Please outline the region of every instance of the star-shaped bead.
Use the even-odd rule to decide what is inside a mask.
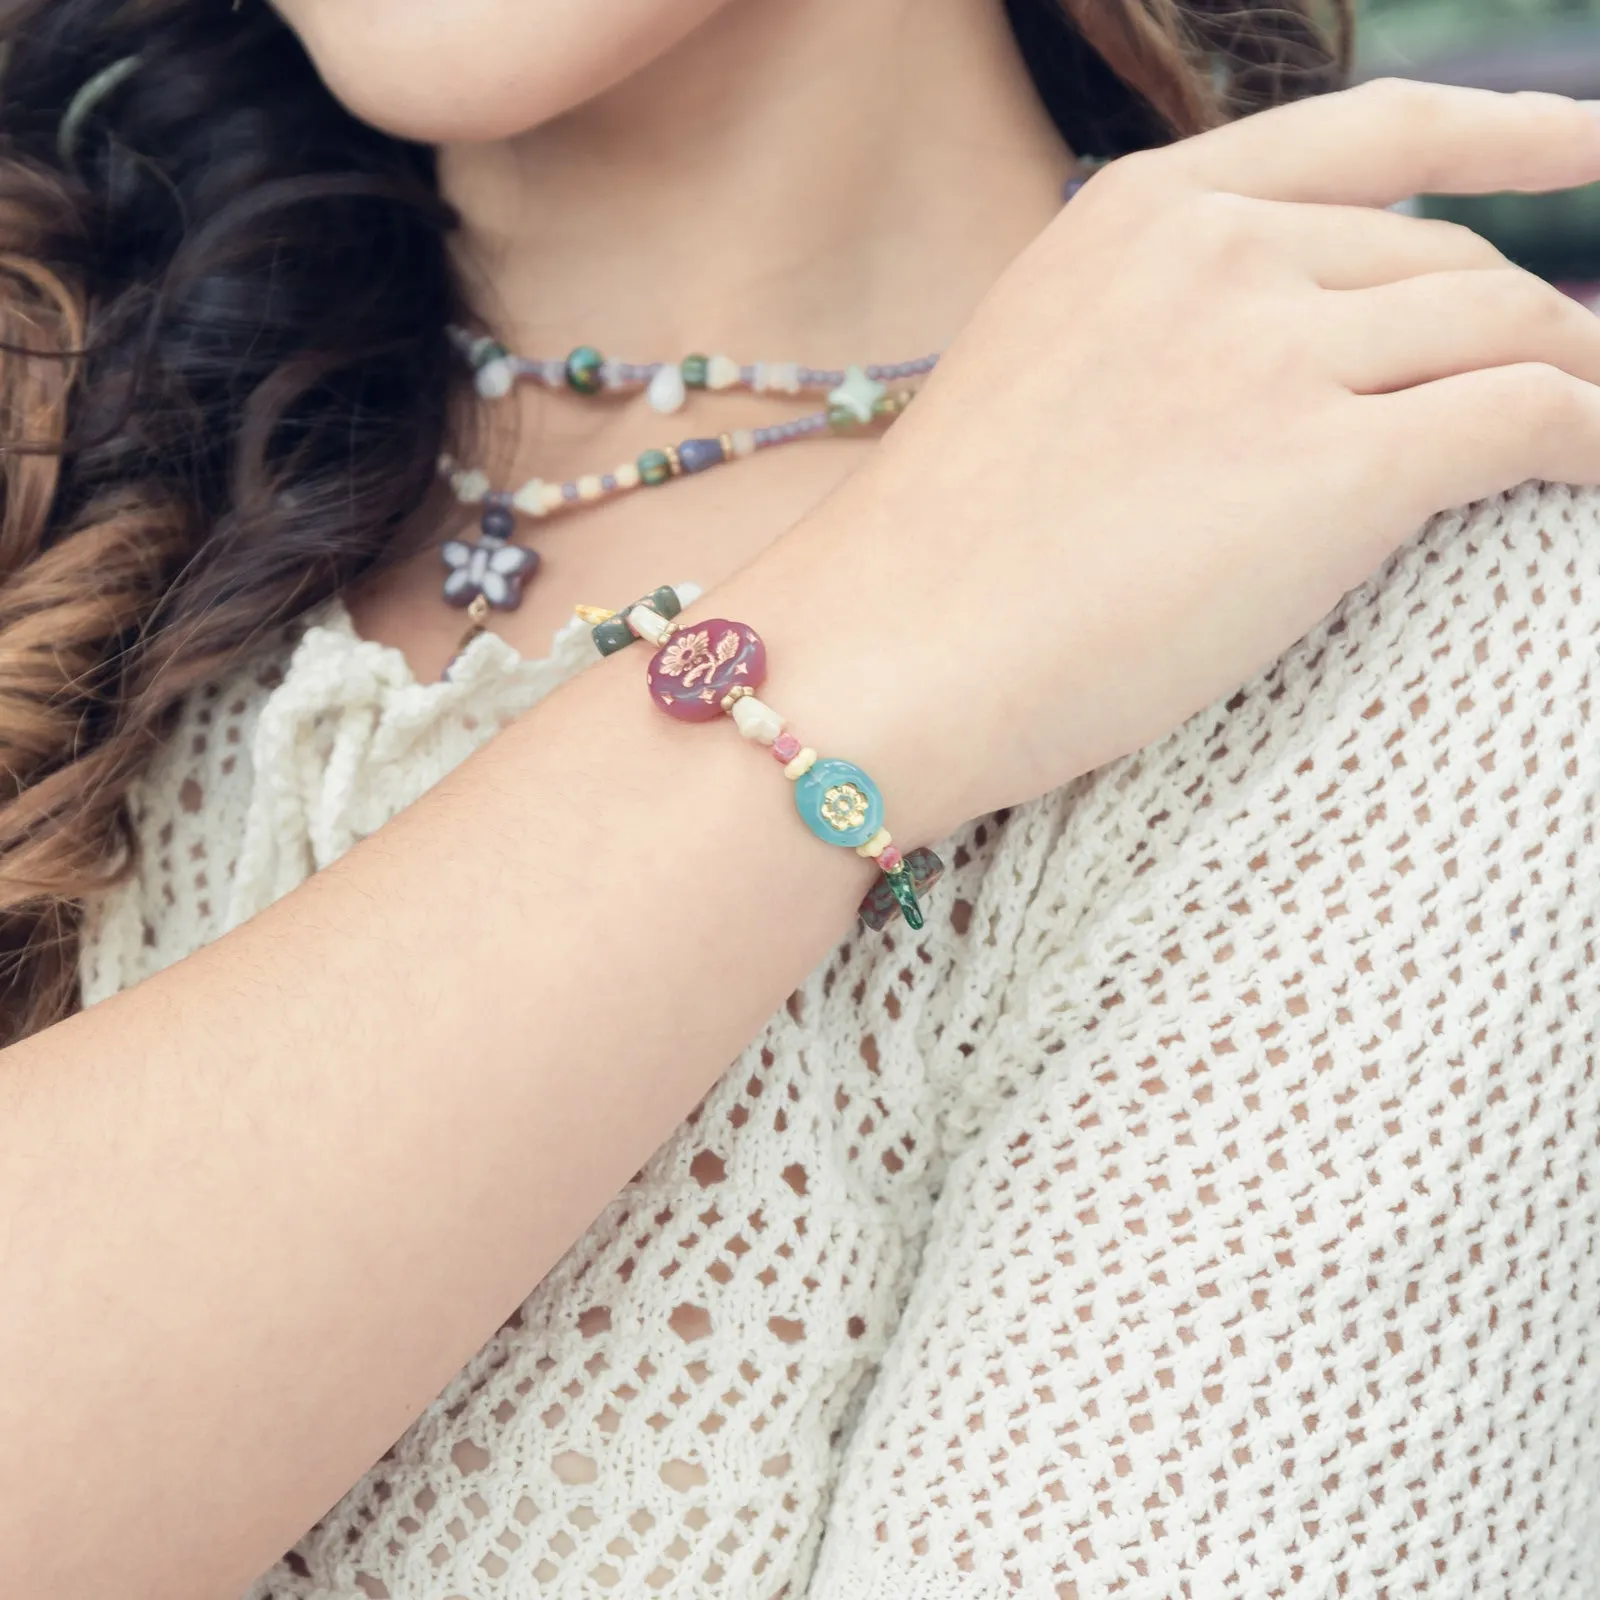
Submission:
[[[874,404],[886,393],[885,386],[869,377],[861,367],[852,365],[847,369],[843,382],[827,395],[827,401],[830,406],[844,409],[853,415],[857,421],[864,424],[872,420]]]

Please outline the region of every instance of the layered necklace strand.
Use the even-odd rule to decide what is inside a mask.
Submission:
[[[441,553],[447,570],[442,593],[447,603],[466,610],[472,623],[457,652],[482,630],[491,609],[515,611],[541,560],[534,548],[512,542],[519,514],[533,521],[589,505],[644,487],[653,487],[801,439],[858,432],[896,417],[917,393],[907,382],[921,379],[936,366],[937,354],[895,364],[820,370],[789,362],[740,364],[725,356],[691,355],[678,362],[631,363],[611,361],[590,345],[579,346],[563,361],[520,359],[495,340],[451,329],[452,341],[472,368],[477,392],[488,401],[507,397],[521,381],[587,398],[645,391],[652,409],[667,415],[682,409],[692,391],[741,389],[771,395],[826,394],[826,408],[779,424],[734,430],[650,449],[608,471],[557,483],[534,478],[513,490],[494,489],[486,473],[443,456],[439,467],[459,502],[480,511],[479,538],[446,540]]]

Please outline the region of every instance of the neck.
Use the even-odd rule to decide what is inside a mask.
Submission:
[[[740,359],[795,359],[815,365],[904,359],[945,345],[1001,270],[1053,215],[1074,163],[1037,101],[998,4],[963,0],[731,0],[689,38],[615,89],[512,141],[445,147],[440,153],[441,185],[464,219],[457,253],[485,320],[520,353],[556,357],[587,341],[624,360],[670,359],[692,350],[721,350]]]

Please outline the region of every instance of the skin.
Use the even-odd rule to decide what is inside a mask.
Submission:
[[[765,697],[879,777],[900,838],[933,839],[992,806],[1025,801],[1167,731],[1280,652],[1435,510],[1535,476],[1600,482],[1600,339],[1593,320],[1462,232],[1377,210],[1418,189],[1554,188],[1600,178],[1600,121],[1572,102],[1379,87],[1275,113],[1115,167],[1055,219],[1054,185],[1071,161],[1044,129],[989,7],[963,0],[899,0],[688,5],[679,0],[480,0],[450,8],[452,39],[422,1],[375,0],[285,0],[331,85],[383,125],[438,138],[485,310],[521,349],[562,350],[582,337],[640,356],[698,346],[831,362],[950,346],[929,388],[882,446],[809,445],[622,504],[542,536],[550,568],[505,635],[533,651],[568,606],[690,576],[718,585],[714,611],[759,624],[775,663]],[[145,983],[6,1052],[0,1062],[0,1304],[28,1314],[0,1317],[0,1594],[212,1600],[241,1592],[372,1463],[524,1297],[845,928],[871,868],[800,831],[741,741],[652,716],[628,656],[593,669],[515,722],[420,801],[250,922]],[[359,624],[433,676],[460,624],[438,601],[435,551],[357,599]],[[621,458],[660,434],[629,408],[529,412],[545,474]],[[702,910],[696,939],[664,939],[659,915],[616,916],[617,900]],[[1032,595],[1053,596],[1053,629],[1013,626]]]

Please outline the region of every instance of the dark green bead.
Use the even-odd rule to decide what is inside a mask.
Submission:
[[[669,620],[678,616],[681,610],[681,604],[675,590],[670,586],[663,586],[654,591],[645,603],[660,615]]]
[[[911,873],[903,863],[884,875],[907,924],[914,930],[920,930],[924,925],[924,917],[918,901]]]
[[[845,433],[854,431],[861,426],[860,422],[855,412],[844,406],[830,406],[827,411],[827,420],[830,427],[835,433]]]
[[[592,395],[598,392],[601,386],[600,370],[603,358],[600,352],[593,346],[585,345],[576,348],[569,355],[566,362],[566,379],[570,388],[583,395]]]
[[[684,358],[680,365],[681,374],[686,388],[701,389],[706,387],[708,368],[708,357],[702,354],[693,354]]]
[[[643,483],[650,485],[658,485],[664,483],[671,475],[670,463],[665,453],[660,450],[647,450],[638,457],[636,463]]]
[[[592,631],[593,640],[600,653],[606,657],[635,643],[636,637],[622,616],[616,616],[596,625]]]

